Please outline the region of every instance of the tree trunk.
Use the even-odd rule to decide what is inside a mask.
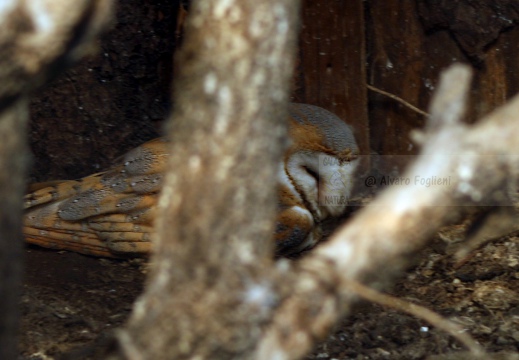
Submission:
[[[18,304],[21,287],[21,281],[23,265],[22,251],[23,241],[21,230],[21,223],[22,215],[21,200],[24,190],[24,180],[27,162],[26,126],[28,117],[27,102],[22,99],[0,113],[0,204],[0,260],[0,318],[2,322],[0,326],[0,359],[15,359],[17,355],[16,338],[16,330],[18,326],[19,311]]]
[[[190,358],[249,359],[265,326],[279,300],[272,276],[272,251],[271,242],[276,206],[276,172],[284,147],[287,96],[293,65],[297,25],[298,2],[294,0],[246,0],[234,3],[222,0],[194,2],[189,15],[184,44],[178,56],[180,74],[175,85],[175,107],[169,128],[172,143],[169,170],[159,203],[158,235],[152,260],[153,266],[144,294],[138,302],[126,329],[119,337],[124,353],[130,359],[186,359]]]
[[[0,285],[0,360],[17,359],[16,335],[18,323],[18,305],[23,265],[22,250],[23,239],[21,231],[22,207],[27,161],[26,127],[28,115],[27,105],[29,96],[34,89],[43,84],[65,66],[78,59],[89,50],[94,37],[106,25],[110,15],[111,1],[80,0],[76,2],[60,1],[36,1],[29,0],[22,2],[7,2],[0,7],[0,98],[0,205]]]

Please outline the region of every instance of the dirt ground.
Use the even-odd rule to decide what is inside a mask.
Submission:
[[[20,341],[21,359],[58,359],[64,354],[74,352],[68,359],[96,358],[80,349],[107,338],[112,331],[124,323],[131,311],[132,303],[142,290],[146,269],[145,260],[114,260],[100,259],[67,252],[56,252],[29,246],[26,251],[26,272],[23,295],[21,302],[23,316]],[[508,236],[488,244],[473,253],[462,266],[456,266],[446,242],[438,238],[416,259],[415,266],[407,272],[392,290],[392,294],[406,300],[425,306],[458,323],[490,353],[508,352],[502,359],[519,359],[518,355],[508,355],[519,350],[519,237]],[[433,355],[443,354],[442,359],[451,359],[452,354],[459,354],[456,358],[470,359],[462,345],[450,336],[420,319],[377,305],[361,302],[350,317],[342,321],[328,338],[318,346],[306,359],[435,359]]]

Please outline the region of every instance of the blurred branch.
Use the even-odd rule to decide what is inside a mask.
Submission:
[[[417,251],[425,246],[436,230],[447,222],[460,206],[478,204],[490,195],[502,189],[510,174],[515,174],[518,163],[513,155],[519,151],[519,138],[516,133],[519,120],[519,95],[472,127],[464,125],[461,121],[469,84],[470,71],[466,66],[455,65],[443,74],[438,91],[435,95],[431,107],[431,116],[426,133],[422,135],[423,145],[421,154],[402,176],[408,178],[434,176],[450,178],[449,186],[427,187],[418,183],[410,186],[389,188],[345,225],[329,240],[297,265],[297,277],[291,297],[284,302],[275,315],[275,322],[270,327],[260,346],[260,358],[296,359],[306,353],[317,339],[324,337],[333,325],[349,308],[356,296],[349,290],[348,281],[354,280],[378,287],[389,284],[408,263],[408,259]]]
[[[93,41],[99,32],[104,29],[111,18],[112,0],[77,0],[73,2],[48,0],[28,0],[26,1],[6,1],[0,8],[0,48],[2,52],[0,59],[0,78],[2,82],[0,89],[0,112],[20,96],[33,90],[94,49]]]
[[[28,118],[28,97],[32,91],[86,53],[92,45],[92,40],[107,23],[111,14],[111,1],[97,0],[59,1],[53,0],[28,0],[24,1],[3,1],[0,7],[0,107],[0,186],[0,275],[0,359],[17,359],[16,332],[18,321],[18,306],[23,265],[21,224],[23,196],[28,152],[26,142],[26,126]]]
[[[137,303],[127,328],[119,333],[120,358],[147,359],[250,359],[264,326],[282,297],[274,279],[271,239],[274,228],[278,163],[284,152],[288,96],[295,52],[298,8],[300,2],[293,0],[246,0],[235,2],[225,0],[203,1],[192,2],[185,26],[186,37],[177,57],[179,75],[175,82],[174,97],[175,108],[169,126],[172,147],[169,168],[159,202],[159,218],[156,224],[157,234],[151,269],[145,292]]]

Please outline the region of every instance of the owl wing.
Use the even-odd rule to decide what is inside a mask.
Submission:
[[[163,139],[156,139],[142,145],[123,156],[118,163],[107,171],[95,174],[78,180],[64,181],[32,185],[33,191],[24,197],[25,214],[23,231],[28,242],[45,247],[69,250],[95,255],[112,257],[127,254],[137,255],[149,252],[150,246],[150,234],[152,230],[155,207],[167,161],[167,142]]]

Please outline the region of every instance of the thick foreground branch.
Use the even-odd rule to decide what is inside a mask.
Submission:
[[[92,48],[95,37],[107,24],[111,18],[112,0],[76,0],[72,2],[64,0],[27,0],[25,1],[5,1],[0,4],[0,47],[2,55],[0,59],[0,78],[2,82],[0,88],[0,111],[18,99],[21,94],[27,94],[57,74],[89,52]]]
[[[105,26],[110,17],[111,1],[105,0],[87,0],[69,1],[47,0],[28,0],[24,1],[0,1],[0,205],[0,305],[0,359],[17,359],[16,332],[18,321],[18,306],[22,272],[22,250],[23,242],[21,230],[22,207],[28,152],[26,141],[26,126],[28,118],[28,98],[31,92],[63,68],[79,58],[92,44],[93,37]]]
[[[292,71],[297,26],[298,0],[247,0],[239,1],[215,0],[193,2],[186,25],[186,36],[183,47],[178,54],[179,75],[175,83],[174,110],[169,130],[172,146],[168,173],[161,193],[152,268],[144,294],[136,304],[127,328],[119,336],[123,357],[133,359],[249,359],[262,334],[262,330],[280,300],[276,282],[272,278],[273,271],[270,241],[274,228],[277,166],[284,150],[289,82]]]
[[[410,186],[394,187],[384,193],[335,234],[329,242],[321,246],[299,264],[297,282],[294,286],[293,296],[280,307],[271,326],[259,347],[258,359],[295,359],[306,353],[314,343],[315,339],[323,337],[349,306],[355,297],[347,285],[350,279],[376,286],[390,282],[408,263],[407,258],[424,246],[438,228],[446,223],[459,206],[476,205],[488,200],[488,196],[503,188],[510,174],[516,173],[519,138],[516,133],[519,122],[519,96],[471,127],[461,123],[469,81],[469,69],[457,65],[444,74],[431,107],[431,115],[423,141],[422,153],[403,175],[411,181]],[[414,179],[433,177],[450,179],[447,185],[427,187]]]

